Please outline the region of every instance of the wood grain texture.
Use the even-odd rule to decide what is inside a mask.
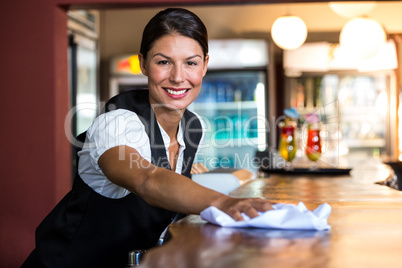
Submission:
[[[402,192],[374,183],[387,178],[390,171],[384,164],[353,169],[349,176],[299,176],[273,175],[266,178],[258,178],[243,185],[230,194],[239,197],[263,197],[276,202],[297,204],[301,200],[311,211],[324,202],[331,204],[332,212],[328,220],[331,227],[331,231],[316,231],[280,230],[241,228],[222,228],[205,222],[196,215],[191,215],[169,227],[173,239],[161,247],[150,250],[146,255],[141,267],[243,267],[247,268],[266,267],[320,267],[336,268],[359,267],[402,267],[400,256],[402,252]]]

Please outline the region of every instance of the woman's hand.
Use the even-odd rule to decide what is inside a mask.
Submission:
[[[243,213],[247,215],[248,217],[253,218],[259,216],[258,212],[263,212],[274,209],[272,208],[273,203],[267,200],[260,198],[235,198],[228,196],[224,196],[215,201],[211,204],[216,207],[230,216],[236,221],[240,221],[244,220],[241,214]]]

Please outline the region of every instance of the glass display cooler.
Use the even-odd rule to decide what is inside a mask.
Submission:
[[[233,71],[210,71],[204,79],[202,88],[199,95],[195,101],[191,106],[190,109],[202,117],[206,125],[206,132],[205,141],[198,156],[197,161],[202,162],[208,169],[221,168],[242,168],[253,170],[252,162],[257,150],[264,150],[266,146],[266,133],[264,125],[265,113],[265,103],[266,75],[265,71],[259,70],[240,70]]]
[[[92,123],[98,113],[99,99],[99,92],[98,77],[99,79],[98,66],[99,59],[98,54],[98,13],[94,11],[68,11],[68,18],[69,45],[68,50],[69,75],[70,97],[70,111],[65,120],[69,120],[71,130],[69,139],[74,137],[87,130]],[[74,179],[76,170],[77,148],[72,144],[72,179]]]
[[[206,134],[205,141],[200,151],[198,161],[203,163],[208,169],[223,168],[241,168],[255,171],[258,167],[253,167],[253,160],[258,150],[263,151],[267,148],[266,106],[267,100],[266,95],[268,78],[267,74],[268,66],[268,48],[266,40],[242,40],[211,40],[209,44],[210,50],[210,60],[207,73],[204,78],[202,87],[199,95],[195,101],[189,108],[201,116],[206,124]]]

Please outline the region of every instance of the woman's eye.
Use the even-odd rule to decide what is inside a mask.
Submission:
[[[198,64],[194,61],[188,61],[187,63],[188,65],[193,66],[197,65]]]
[[[159,66],[160,65],[164,65],[168,64],[168,61],[166,60],[160,60],[162,61],[158,61]]]

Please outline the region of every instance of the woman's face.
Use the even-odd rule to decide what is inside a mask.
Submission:
[[[182,110],[192,103],[199,93],[203,78],[207,70],[208,56],[204,59],[204,54],[198,42],[188,37],[180,35],[166,35],[156,41],[147,54],[146,62],[141,54],[140,57],[140,63],[141,69],[144,75],[148,76],[148,84],[151,104],[161,104],[165,106],[169,109],[178,109]]]

